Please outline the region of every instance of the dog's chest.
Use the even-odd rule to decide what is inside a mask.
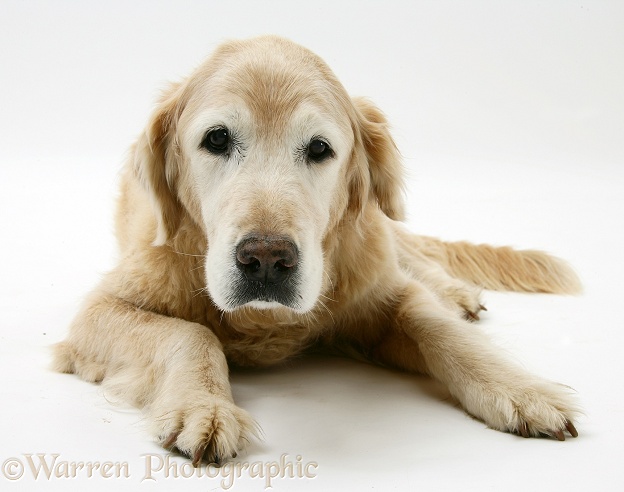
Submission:
[[[229,362],[238,366],[249,367],[270,366],[278,363],[301,352],[311,345],[318,336],[309,326],[298,324],[280,324],[268,325],[264,324],[252,324],[234,327],[221,325],[214,330],[223,345],[224,352]]]

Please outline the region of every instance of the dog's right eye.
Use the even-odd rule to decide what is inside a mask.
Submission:
[[[310,142],[306,150],[307,158],[315,163],[319,163],[333,156],[334,155],[332,149],[326,141],[316,138]]]
[[[224,154],[228,150],[230,139],[229,131],[225,128],[217,128],[209,131],[205,136],[201,144],[202,147],[214,154]]]

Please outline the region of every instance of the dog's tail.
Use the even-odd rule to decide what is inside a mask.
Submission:
[[[487,245],[477,245],[466,242],[445,242],[434,238],[418,236],[419,249],[421,253],[441,264],[451,275],[487,289],[498,290],[563,294],[580,294],[582,287],[579,278],[569,265],[562,260],[540,251],[530,250],[518,250],[508,247],[494,247]]]

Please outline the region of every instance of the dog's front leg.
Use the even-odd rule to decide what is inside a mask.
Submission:
[[[55,368],[61,372],[76,373],[88,381],[101,382],[110,393],[144,409],[152,431],[165,448],[173,447],[192,458],[196,467],[204,458],[217,462],[231,458],[252,436],[257,435],[257,427],[249,415],[234,404],[228,378],[228,367],[219,340],[208,328],[202,325],[146,311],[113,296],[95,293],[72,324],[69,338],[55,347]]]
[[[455,317],[432,295],[422,286],[414,282],[406,286],[399,298],[396,310],[396,325],[375,350],[375,355],[380,361],[411,370],[427,373],[444,383],[469,413],[481,419],[492,428],[517,433],[526,437],[547,434],[563,440],[565,431],[576,437],[577,433],[572,423],[578,412],[569,388],[537,377],[501,357],[498,350],[477,327]]]

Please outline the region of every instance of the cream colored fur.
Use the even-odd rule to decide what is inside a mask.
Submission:
[[[494,428],[527,436],[576,434],[572,423],[578,412],[569,388],[536,377],[501,357],[499,350],[468,321],[479,318],[481,288],[574,294],[581,288],[575,275],[563,262],[539,252],[441,241],[408,233],[403,225],[402,167],[383,114],[366,99],[351,99],[323,61],[309,51],[283,39],[268,37],[226,44],[182,82],[167,90],[134,148],[124,172],[117,216],[120,261],[88,298],[72,325],[67,340],[55,346],[55,368],[104,385],[108,391],[144,409],[153,434],[167,447],[176,447],[194,461],[229,459],[259,432],[250,415],[234,404],[228,380],[228,365],[265,366],[278,363],[316,345],[345,348],[375,362],[429,375],[444,383],[467,411]],[[250,233],[291,237],[301,255],[296,306],[258,300],[239,306],[233,297],[234,247]],[[227,127],[237,139],[228,155],[217,155],[201,148],[202,137],[213,127]],[[300,149],[319,136],[330,143],[334,155],[320,163],[307,162]]]

